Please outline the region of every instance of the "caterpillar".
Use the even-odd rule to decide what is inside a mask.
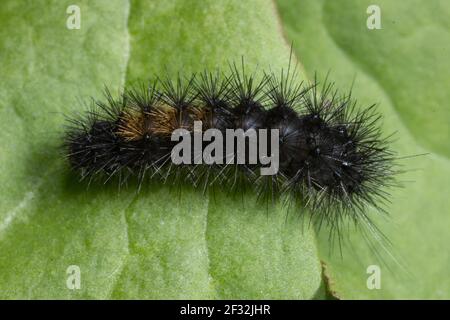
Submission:
[[[107,88],[105,101],[93,99],[91,110],[81,115],[69,117],[63,144],[65,154],[72,169],[84,180],[99,179],[105,183],[115,178],[121,186],[134,178],[139,189],[144,181],[149,180],[167,184],[190,184],[205,191],[214,186],[224,190],[238,190],[244,186],[253,189],[260,199],[277,199],[284,195],[305,207],[322,222],[336,228],[342,221],[364,222],[371,221],[365,210],[370,206],[384,212],[384,204],[390,200],[386,188],[395,185],[395,152],[389,148],[390,136],[383,137],[380,127],[381,116],[374,105],[364,108],[358,107],[351,94],[340,94],[333,83],[326,81],[320,86],[316,78],[311,85],[298,82],[290,67],[279,75],[269,72],[259,76],[253,73],[247,74],[243,65],[241,70],[233,64],[228,75],[216,70],[185,77],[180,76],[175,80],[157,78],[149,82],[126,89],[115,99]],[[256,140],[241,147],[233,146],[227,150],[226,142],[217,138],[219,134],[227,135],[230,130],[238,131],[249,141],[247,133],[252,132]],[[268,156],[276,152],[278,157],[277,171],[263,176],[260,171],[267,163],[268,157],[251,158],[252,152],[258,154],[264,148]],[[183,155],[184,163],[173,163],[174,149],[179,147],[181,138],[188,140],[185,144],[197,149],[197,154]],[[206,134],[211,128],[215,134],[204,140],[195,139],[197,134]],[[197,160],[208,151],[216,161]],[[275,140],[268,138],[267,130],[276,130]],[[183,132],[174,139],[176,130]],[[242,150],[245,156],[238,159]],[[215,141],[215,148],[210,147]]]

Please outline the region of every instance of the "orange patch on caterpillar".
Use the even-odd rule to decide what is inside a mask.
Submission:
[[[210,109],[205,107],[199,106],[193,106],[195,107],[191,107],[188,109],[190,113],[193,120],[194,121],[202,121],[203,126],[202,130],[204,131],[208,129],[213,127],[212,122],[212,113]]]
[[[171,106],[165,105],[164,107],[156,108],[150,111],[150,115],[152,122],[152,132],[157,135],[171,135],[174,130],[179,129],[185,129],[189,131],[193,130],[194,121],[201,121],[204,117],[205,111],[199,108],[195,107],[189,107],[185,109],[181,110]]]
[[[132,109],[123,114],[120,119],[118,128],[117,133],[119,135],[127,141],[134,141],[142,139],[147,135],[151,134],[152,131],[151,126],[151,120],[150,113],[144,111]]]

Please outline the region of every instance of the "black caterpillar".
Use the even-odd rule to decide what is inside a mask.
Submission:
[[[253,188],[261,198],[272,199],[288,193],[290,199],[297,200],[323,221],[335,226],[342,220],[348,218],[355,222],[370,221],[365,212],[368,205],[383,211],[383,204],[389,200],[385,188],[394,184],[395,167],[394,163],[395,153],[388,148],[389,138],[382,138],[379,125],[380,116],[373,105],[367,108],[357,108],[351,94],[341,95],[335,90],[333,84],[325,82],[320,89],[316,81],[308,87],[296,82],[293,72],[282,73],[280,78],[271,73],[262,76],[246,75],[244,70],[240,71],[234,66],[229,76],[218,72],[206,72],[185,79],[180,77],[174,82],[169,80],[155,80],[147,86],[143,85],[127,90],[116,99],[106,90],[106,102],[93,101],[93,108],[83,116],[70,118],[63,147],[72,168],[79,173],[82,179],[91,179],[98,177],[106,182],[116,176],[121,186],[132,178],[137,180],[139,186],[147,179],[164,183],[188,183],[203,189],[216,185],[225,190],[236,190],[244,185]],[[250,163],[247,156],[243,164],[173,164],[170,156],[172,148],[179,142],[171,141],[171,134],[175,129],[184,128],[193,136],[193,121],[202,121],[202,130],[213,128],[225,133],[226,129],[279,129],[279,169],[276,175],[260,176],[261,161]]]

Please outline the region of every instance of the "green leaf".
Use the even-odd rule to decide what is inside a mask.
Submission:
[[[348,90],[354,77],[353,96],[358,98],[361,105],[379,104],[379,109],[384,118],[383,131],[387,134],[396,131],[396,140],[392,147],[402,156],[428,154],[399,161],[408,172],[399,176],[399,180],[404,181],[404,188],[392,190],[392,203],[389,207],[390,219],[379,219],[378,225],[394,245],[391,251],[398,263],[392,261],[386,252],[381,256],[389,262],[384,263],[376,256],[358,232],[351,232],[343,249],[343,259],[337,253],[330,255],[326,232],[322,233],[319,243],[321,255],[328,265],[327,269],[332,281],[332,288],[342,298],[411,298],[450,299],[450,283],[447,279],[450,262],[448,252],[450,217],[448,194],[450,144],[448,145],[450,116],[449,102],[450,44],[449,24],[450,4],[446,1],[394,1],[382,0],[375,2],[381,9],[382,30],[370,30],[366,28],[367,9],[374,1],[337,1],[277,0],[287,36],[294,41],[295,52],[305,67],[308,77],[313,77],[315,72],[322,76],[331,70],[330,78],[334,79],[343,90]],[[367,277],[366,268],[370,265],[379,265],[381,269],[381,290],[369,290],[366,285]],[[379,242],[375,249],[381,250]]]
[[[278,69],[287,65],[289,50],[281,35],[273,5],[270,1],[189,1],[183,0],[161,1],[76,1],[81,10],[81,30],[66,29],[66,9],[73,1],[36,1],[24,4],[11,0],[3,0],[1,9],[0,48],[2,83],[0,90],[0,151],[2,200],[0,206],[0,298],[8,298],[309,298],[313,297],[321,282],[321,272],[312,230],[302,231],[298,219],[286,219],[286,210],[278,206],[266,208],[255,204],[254,196],[245,194],[238,200],[218,192],[209,196],[188,187],[182,189],[163,186],[149,186],[137,194],[134,186],[118,191],[116,186],[91,185],[88,190],[73,176],[59,151],[65,114],[87,109],[80,101],[90,96],[99,97],[105,84],[117,92],[126,83],[167,73],[173,75],[180,70],[184,75],[207,68],[226,67],[230,61],[239,61],[244,55],[247,66]],[[66,269],[72,265],[79,266],[81,273],[81,289],[68,290]]]

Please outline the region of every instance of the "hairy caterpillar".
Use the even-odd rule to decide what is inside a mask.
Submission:
[[[367,108],[357,108],[351,94],[341,95],[334,88],[333,84],[325,82],[319,89],[317,81],[307,86],[295,81],[295,72],[281,72],[281,78],[272,73],[257,77],[233,66],[229,75],[206,71],[188,78],[179,77],[176,81],[156,80],[151,83],[126,90],[116,99],[106,90],[106,102],[93,100],[93,108],[83,116],[70,118],[64,142],[65,152],[72,168],[84,179],[91,180],[96,177],[106,182],[116,176],[121,186],[133,177],[140,188],[145,179],[169,183],[189,183],[204,190],[215,185],[225,190],[236,190],[244,185],[253,188],[261,198],[273,199],[285,194],[311,210],[312,214],[333,227],[337,227],[344,218],[355,222],[370,221],[364,210],[369,205],[382,211],[388,195],[383,188],[395,184],[395,153],[388,148],[389,139],[382,137],[379,125],[380,116],[373,105]],[[251,162],[247,152],[242,162],[237,161],[237,147],[217,157],[224,160],[210,163],[196,161],[194,154],[189,156],[190,164],[173,164],[171,153],[178,142],[171,139],[174,131],[181,129],[195,140],[194,123],[201,123],[201,132],[213,129],[225,134],[229,129],[240,129],[245,133],[255,129],[257,138],[262,138],[259,129],[277,130],[278,171],[272,175],[259,175],[263,164],[261,159]],[[269,154],[275,150],[269,138],[261,146],[267,146]],[[209,142],[201,141],[200,155],[214,139]],[[248,151],[252,146],[247,144],[244,151]]]

